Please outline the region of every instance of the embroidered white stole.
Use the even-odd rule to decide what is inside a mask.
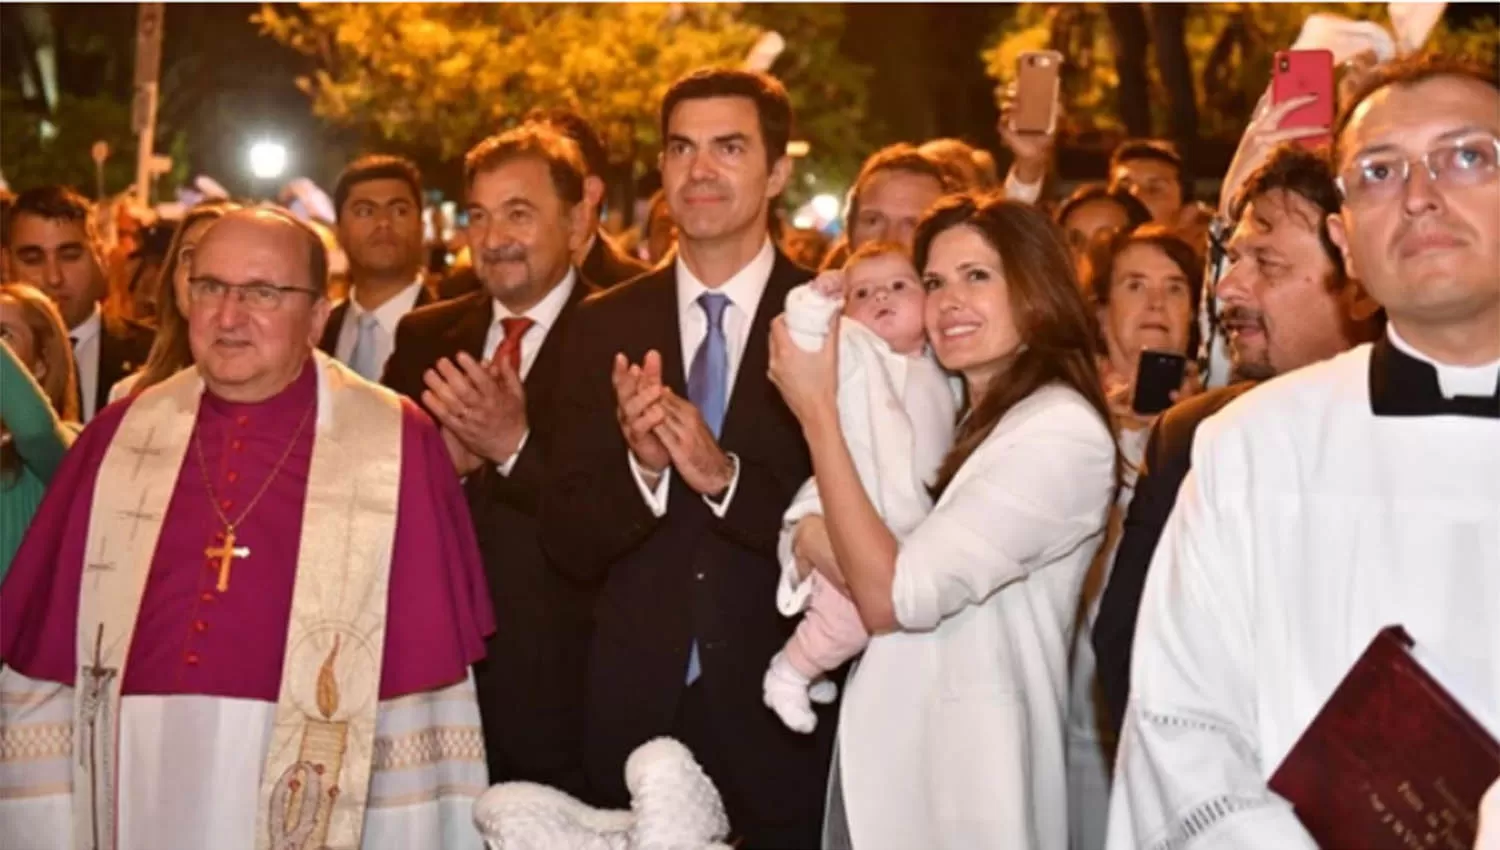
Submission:
[[[336,361],[317,351],[318,406],[287,640],[275,723],[262,774],[256,844],[258,850],[353,850],[359,846],[369,788],[401,467],[402,426],[399,399],[389,390],[370,384]],[[190,368],[142,394],[127,412],[102,462],[91,512],[78,622],[74,728],[73,801],[75,846],[105,850],[116,848],[116,780],[120,690],[146,579],[195,424],[204,385],[196,370]]]

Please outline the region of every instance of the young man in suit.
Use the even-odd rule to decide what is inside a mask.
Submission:
[[[420,402],[437,420],[464,482],[492,594],[497,626],[476,674],[491,781],[538,781],[578,795],[585,795],[581,755],[583,694],[592,597],[587,588],[548,565],[537,539],[536,511],[553,463],[563,334],[578,303],[593,290],[573,269],[572,254],[587,236],[584,170],[576,145],[548,126],[529,124],[481,142],[466,157],[468,237],[483,290],[414,311],[399,324],[395,351],[386,365],[384,384]]]
[[[785,188],[792,167],[786,149],[792,112],[783,86],[766,75],[736,70],[704,70],[673,84],[661,106],[663,187],[680,230],[677,260],[584,303],[570,329],[560,382],[565,398],[554,448],[555,476],[544,494],[541,540],[560,568],[583,581],[602,581],[590,660],[586,760],[592,787],[606,805],[625,802],[624,764],[632,749],[659,735],[675,736],[692,750],[724,796],[733,832],[748,847],[810,847],[818,844],[836,712],[824,707],[814,735],[791,733],[761,702],[763,668],[790,634],[792,624],[775,610],[776,546],[782,513],[811,468],[797,423],[767,379],[769,325],[790,289],[811,276],[775,251],[766,231],[769,202]]]
[[[369,380],[378,381],[394,344],[397,325],[407,313],[434,300],[424,285],[423,266],[424,259],[421,174],[413,162],[396,156],[370,155],[352,162],[340,175],[334,191],[338,241],[349,259],[350,288],[347,299],[334,307],[319,346]]]
[[[155,336],[151,328],[121,317],[105,314],[100,303],[107,293],[102,246],[95,229],[93,204],[67,187],[46,185],[19,194],[10,213],[8,259],[11,276],[41,289],[53,300],[67,325],[74,352],[81,420],[86,423],[108,403],[110,387],[145,363]]]

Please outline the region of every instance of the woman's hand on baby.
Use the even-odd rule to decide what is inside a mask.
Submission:
[[[786,403],[806,431],[817,426],[837,426],[837,418],[838,346],[836,337],[827,337],[820,351],[806,351],[793,342],[785,314],[772,320],[768,377],[778,389]]]

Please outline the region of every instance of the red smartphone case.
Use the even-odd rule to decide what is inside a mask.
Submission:
[[[1282,50],[1275,54],[1272,82],[1272,102],[1278,104],[1308,94],[1316,95],[1316,102],[1295,110],[1285,116],[1278,129],[1313,127],[1329,130],[1333,125],[1336,98],[1332,52],[1327,50]],[[1331,142],[1331,134],[1301,139],[1300,143],[1307,147],[1317,147]]]

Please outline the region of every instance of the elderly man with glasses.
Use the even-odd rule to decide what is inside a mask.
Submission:
[[[1473,745],[1454,746],[1424,714],[1422,693],[1393,684],[1382,707],[1348,708],[1364,722],[1383,725],[1379,751],[1336,752],[1310,759],[1298,740],[1378,633],[1397,625],[1458,702],[1494,736],[1500,714],[1500,309],[1500,92],[1494,69],[1426,59],[1387,66],[1366,83],[1336,127],[1333,160],[1343,204],[1327,223],[1349,271],[1387,312],[1388,328],[1377,342],[1269,381],[1236,400],[1198,429],[1192,463],[1146,579],[1111,813],[1109,847],[1289,848],[1387,846],[1395,826],[1352,814],[1380,802],[1404,829],[1446,831],[1443,846],[1473,846],[1474,811],[1494,769]],[[1398,809],[1394,783],[1403,779],[1410,794],[1454,813],[1436,826]],[[1409,768],[1412,754],[1428,754],[1444,775]],[[1362,772],[1389,763],[1392,788]]]
[[[231,212],[212,224],[193,253],[187,314],[194,367],[100,413],[68,453],[0,591],[0,731],[24,745],[0,749],[0,831],[20,847],[208,847],[252,850],[269,835],[276,847],[477,848],[481,843],[467,810],[486,783],[483,742],[470,664],[480,658],[493,620],[472,527],[442,437],[418,407],[314,350],[329,313],[325,248],[314,232],[284,212],[262,209]]]

